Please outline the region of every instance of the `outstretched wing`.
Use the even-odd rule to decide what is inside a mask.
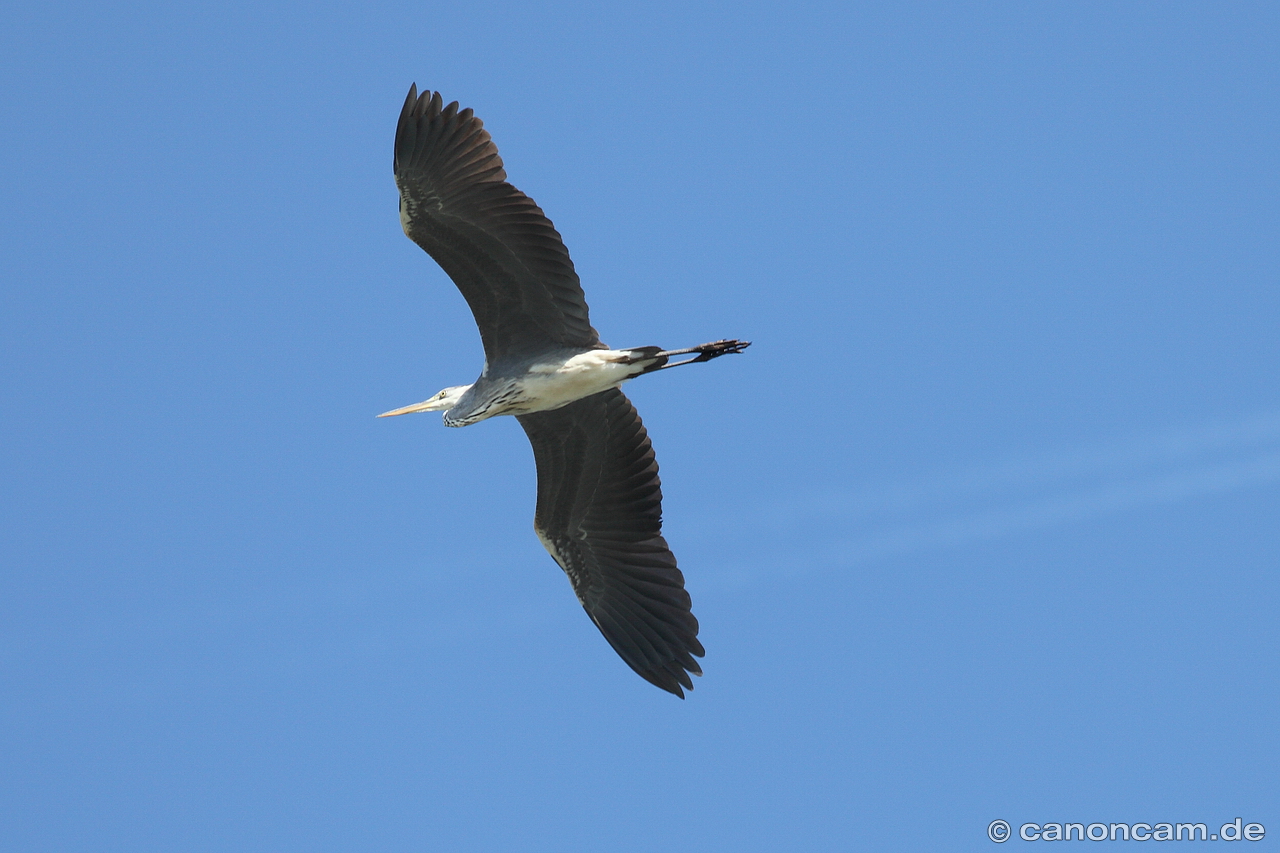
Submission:
[[[608,390],[557,409],[518,417],[534,449],[538,480],[535,529],[541,541],[566,574],[586,612],[617,653],[639,675],[659,687],[683,698],[682,688],[693,689],[689,673],[702,675],[694,656],[704,655],[683,576],[661,532],[661,492],[657,466],[648,436],[634,407],[620,390]]]
[[[396,131],[394,169],[400,193],[400,213],[405,233],[431,255],[457,285],[472,310],[490,364],[510,354],[527,355],[565,347],[591,347],[599,344],[575,269],[559,233],[533,200],[505,181],[506,175],[497,148],[471,109],[459,110],[456,101],[444,108],[440,94],[424,91],[419,98],[415,84],[409,91]]]

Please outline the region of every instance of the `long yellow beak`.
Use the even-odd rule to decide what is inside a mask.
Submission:
[[[397,409],[385,412],[376,416],[379,418],[408,414],[418,412],[431,410],[431,404],[436,401],[429,400],[407,406]]]

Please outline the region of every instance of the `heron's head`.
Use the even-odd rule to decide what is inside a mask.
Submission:
[[[380,414],[376,417],[386,417],[419,412],[442,411],[452,408],[470,387],[471,385],[448,387],[422,402]]]

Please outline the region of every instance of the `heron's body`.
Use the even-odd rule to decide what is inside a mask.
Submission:
[[[742,351],[749,343],[730,339],[674,351],[655,346],[610,350],[591,327],[579,280],[558,233],[534,202],[507,182],[497,150],[479,119],[427,91],[419,98],[414,85],[406,101],[396,133],[395,168],[403,229],[447,271],[471,307],[485,348],[486,366],[474,384],[447,388],[423,402],[385,413],[391,415],[444,410],[444,424],[460,428],[501,414],[517,416],[533,447],[539,480],[534,532],[568,577],[582,606],[616,652],[643,678],[679,696],[692,685],[688,674],[702,674],[694,657],[704,654],[684,579],[661,532],[661,490],[651,446],[642,422],[618,386],[642,374]],[[672,363],[672,355],[695,354],[693,358]]]
[[[703,350],[700,348],[664,352],[655,346],[629,350],[591,349],[584,352],[569,351],[557,357],[551,355],[520,368],[493,371],[487,366],[477,381],[470,386],[456,386],[448,390],[457,392],[385,413],[379,417],[423,411],[444,410],[444,424],[451,427],[467,426],[496,415],[522,415],[553,410],[598,393],[617,388],[624,382],[645,373],[671,366],[668,360],[671,355]],[[718,355],[737,350],[741,345],[738,341],[722,341],[702,346]]]

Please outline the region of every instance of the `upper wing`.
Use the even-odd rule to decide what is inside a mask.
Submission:
[[[538,479],[535,529],[546,548],[567,574],[584,609],[617,653],[644,679],[683,698],[682,686],[693,689],[689,673],[702,674],[694,657],[704,654],[682,574],[661,532],[661,493],[658,467],[646,432],[634,407],[619,389],[590,396],[561,408],[518,417],[534,449]]]
[[[401,221],[407,235],[433,257],[458,286],[472,310],[490,363],[506,355],[535,353],[561,347],[589,347],[599,344],[575,269],[559,234],[534,201],[505,181],[506,174],[496,147],[471,108],[459,111],[457,101],[443,108],[440,94],[424,91],[419,98],[415,84],[409,91],[396,131],[394,169],[400,196]]]

